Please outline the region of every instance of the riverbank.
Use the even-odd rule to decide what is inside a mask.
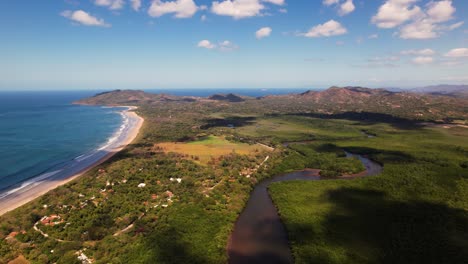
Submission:
[[[77,178],[96,166],[106,161],[133,141],[137,136],[143,124],[144,119],[135,113],[136,107],[130,107],[122,113],[124,120],[123,124],[119,131],[108,141],[106,145],[96,150],[76,158],[69,162],[64,166],[54,171],[45,173],[24,182],[12,189],[0,193],[0,216],[23,205],[43,195],[48,192]]]

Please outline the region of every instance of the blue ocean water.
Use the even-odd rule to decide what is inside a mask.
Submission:
[[[94,94],[94,92],[72,92],[0,92],[0,190],[4,189],[45,172],[49,171],[81,155],[100,147],[105,144],[119,128],[123,121],[118,108],[107,108],[91,106],[81,106],[70,104],[74,101]]]

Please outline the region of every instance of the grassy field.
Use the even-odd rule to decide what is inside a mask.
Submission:
[[[351,128],[364,129],[378,135],[373,138],[350,137],[346,139],[335,139],[331,130],[328,143],[349,150],[367,155],[384,165],[384,172],[379,176],[348,181],[332,180],[316,182],[283,182],[273,184],[270,188],[270,193],[287,228],[296,263],[465,263],[468,258],[468,129],[460,128],[401,128],[388,124],[350,124]]]
[[[172,152],[182,154],[202,164],[206,164],[213,159],[216,159],[224,155],[228,155],[234,153],[241,155],[249,155],[256,152],[267,150],[265,147],[257,144],[253,145],[242,143],[228,141],[222,137],[212,136],[207,136],[199,140],[191,142],[167,142],[156,144],[156,147],[161,148],[164,152],[168,153]]]

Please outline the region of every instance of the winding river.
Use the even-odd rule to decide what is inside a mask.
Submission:
[[[279,263],[293,263],[294,261],[288,240],[288,234],[268,193],[268,187],[271,183],[276,182],[295,180],[322,180],[319,174],[320,170],[314,169],[313,168],[277,176],[260,182],[253,190],[246,206],[236,222],[228,244],[229,263],[234,264],[243,263],[266,263],[270,264]],[[382,172],[382,166],[363,156],[346,152],[348,157],[358,157],[366,168],[364,172],[355,175],[340,177],[343,179],[348,179],[376,175]]]

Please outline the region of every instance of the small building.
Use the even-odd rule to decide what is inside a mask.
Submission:
[[[171,198],[175,195],[170,191],[168,189],[165,193],[167,197],[168,196],[170,198]]]

